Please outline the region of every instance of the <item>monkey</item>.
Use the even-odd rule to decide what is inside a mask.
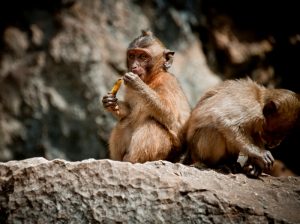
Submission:
[[[133,40],[129,45],[127,49],[127,59],[126,59],[128,71],[124,74],[122,78],[124,85],[124,97],[123,101],[119,100],[116,95],[110,92],[102,98],[102,103],[105,109],[113,114],[118,120],[116,125],[112,130],[109,140],[109,150],[110,158],[114,160],[131,162],[132,163],[143,163],[148,161],[163,160],[169,160],[176,151],[180,150],[182,139],[182,127],[189,117],[191,109],[187,98],[179,82],[175,76],[167,71],[171,66],[175,52],[167,49],[159,39],[153,35],[152,31],[142,31],[142,34]]]
[[[298,94],[286,89],[269,89],[248,78],[242,78],[234,80],[227,80],[216,86],[206,91],[193,109],[189,118],[185,126],[185,135],[187,147],[187,151],[186,156],[183,162],[189,164],[195,162],[199,162],[210,167],[216,167],[226,165],[230,166],[236,163],[238,158],[241,153],[249,157],[242,170],[247,176],[255,178],[259,177],[263,170],[270,170],[274,162],[270,149],[274,148],[279,145],[285,136],[292,128],[299,119],[300,102]]]

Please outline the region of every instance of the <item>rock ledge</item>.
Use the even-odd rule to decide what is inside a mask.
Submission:
[[[264,176],[257,180],[248,178],[242,174],[226,175],[210,170],[199,170],[195,168],[163,161],[150,162],[143,164],[133,164],[108,160],[97,160],[91,159],[78,162],[70,162],[62,160],[55,160],[49,161],[43,158],[34,158],[25,160],[0,163],[0,223],[242,223],[300,223],[300,177],[277,178],[268,176]]]

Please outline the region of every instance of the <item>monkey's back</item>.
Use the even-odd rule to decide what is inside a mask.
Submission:
[[[265,88],[261,86],[249,79],[242,79],[238,80],[231,80],[225,81],[221,84],[208,90],[200,99],[198,103],[192,112],[189,121],[188,138],[196,131],[194,130],[204,127],[210,126],[215,128],[221,132],[229,127],[232,127],[242,129],[251,129],[259,123],[263,122],[262,105],[262,95],[264,94]],[[255,125],[253,121],[257,121]]]

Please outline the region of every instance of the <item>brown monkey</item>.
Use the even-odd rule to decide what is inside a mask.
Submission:
[[[190,107],[186,97],[182,90],[178,81],[173,75],[166,71],[172,64],[174,52],[167,49],[164,46],[152,33],[143,31],[141,35],[131,42],[127,50],[127,62],[128,72],[122,77],[125,85],[125,93],[123,101],[119,101],[114,94],[108,93],[102,100],[104,107],[119,119],[118,123],[112,131],[109,142],[110,158],[115,160],[128,161],[133,163],[167,159],[171,155],[172,151],[176,150],[180,147],[181,141],[180,133],[183,125],[187,120],[190,114]]]
[[[248,156],[249,160],[243,170],[250,176],[256,177],[260,175],[263,169],[266,170],[271,168],[274,161],[272,154],[264,147],[272,148],[278,145],[286,134],[293,126],[299,116],[299,109],[300,105],[299,100],[294,92],[283,89],[268,89],[249,79],[242,79],[238,80],[229,80],[207,91],[202,97],[192,112],[186,127],[186,138],[188,146],[188,155],[186,161],[201,162],[209,166],[227,165],[236,163],[238,157],[240,153]]]

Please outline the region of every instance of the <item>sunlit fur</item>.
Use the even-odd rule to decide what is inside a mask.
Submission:
[[[266,145],[279,144],[283,137],[294,125],[299,115],[299,100],[293,92],[286,90],[275,90],[267,89],[249,79],[241,79],[227,81],[209,90],[202,96],[197,105],[193,110],[186,126],[186,138],[191,161],[201,161],[208,165],[215,166],[220,164],[231,163],[235,162],[240,152],[251,157],[257,157],[258,162],[262,160],[262,153]],[[275,111],[265,116],[263,113],[264,107],[270,102],[274,103],[275,107]]]
[[[140,76],[142,83],[138,82],[138,88],[134,89],[125,85],[125,93],[124,100],[117,103],[120,109],[118,116],[119,120],[112,132],[109,142],[110,158],[115,160],[128,161],[133,163],[168,159],[173,152],[179,150],[182,140],[182,127],[187,120],[190,114],[190,108],[187,99],[175,77],[164,69],[164,64],[168,61],[165,57],[165,50],[158,40],[152,36],[147,36],[143,42],[144,34],[132,42],[128,49],[144,49],[151,54],[151,64],[143,66],[145,73]],[[130,65],[127,59],[127,64],[130,72]],[[145,69],[149,65],[152,69]]]

